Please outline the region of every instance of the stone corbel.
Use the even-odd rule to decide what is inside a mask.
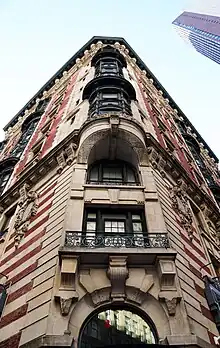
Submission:
[[[165,303],[167,311],[170,317],[171,316],[175,316],[176,312],[176,309],[178,304],[181,300],[181,296],[176,291],[174,292],[164,292],[162,291],[159,295],[159,299],[163,302]]]
[[[66,164],[64,153],[63,151],[57,156],[57,160],[58,166],[57,173],[60,174],[65,166]]]
[[[77,148],[77,144],[73,143],[70,143],[68,147],[65,149],[65,153],[67,157],[66,160],[67,165],[71,165],[76,157],[75,152],[75,151]]]
[[[61,273],[60,276],[60,286],[57,295],[55,295],[55,299],[60,302],[60,307],[62,316],[63,315],[68,315],[72,304],[73,302],[77,301],[78,297],[78,294],[76,290],[76,280],[78,264],[78,257],[74,256],[68,256],[62,255]]]
[[[172,290],[170,291],[176,290],[175,280],[176,274],[176,270],[174,260],[168,258],[162,257],[164,258],[160,258],[158,257],[157,263],[157,267],[160,283],[161,290]]]
[[[127,257],[125,256],[109,256],[109,267],[107,271],[108,278],[110,279],[111,285],[111,299],[114,301],[122,301],[122,303],[125,299],[126,294],[125,293],[125,282],[128,277],[127,261]]]
[[[114,138],[117,134],[120,122],[119,116],[114,115],[114,116],[112,115],[109,120],[110,124],[111,132],[112,136],[114,136]]]

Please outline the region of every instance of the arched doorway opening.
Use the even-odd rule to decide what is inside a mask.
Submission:
[[[81,348],[111,347],[128,346],[138,346],[144,344],[154,344],[158,342],[156,331],[151,322],[150,319],[144,319],[137,312],[130,308],[124,308],[112,307],[114,308],[100,310],[87,319],[82,328],[79,336],[78,347]]]

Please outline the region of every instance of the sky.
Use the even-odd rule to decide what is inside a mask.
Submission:
[[[0,35],[1,39],[0,56],[0,94],[1,98],[0,131],[0,140],[4,140],[4,133],[2,129],[13,117],[51,77],[72,56],[93,36],[117,36],[124,37],[153,73],[189,119],[216,155],[220,158],[220,138],[219,95],[220,66],[197,52],[183,41],[173,28],[172,22],[186,7],[188,2],[184,0],[113,0],[109,1],[95,0],[0,0]]]

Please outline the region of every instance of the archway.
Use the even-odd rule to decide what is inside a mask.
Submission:
[[[83,325],[79,336],[78,347],[83,348],[110,347],[116,347],[128,345],[131,346],[136,346],[144,344],[154,344],[158,341],[156,331],[153,324],[150,319],[144,318],[132,308],[120,307],[114,307],[101,309],[87,319]]]

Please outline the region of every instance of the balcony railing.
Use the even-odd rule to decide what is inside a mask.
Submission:
[[[97,248],[101,248],[105,247],[116,248],[168,248],[170,247],[168,238],[167,234],[162,233],[148,234],[136,233],[128,234],[120,233],[122,234],[110,233],[93,233],[74,231],[67,231],[65,238],[65,246],[70,247]]]

